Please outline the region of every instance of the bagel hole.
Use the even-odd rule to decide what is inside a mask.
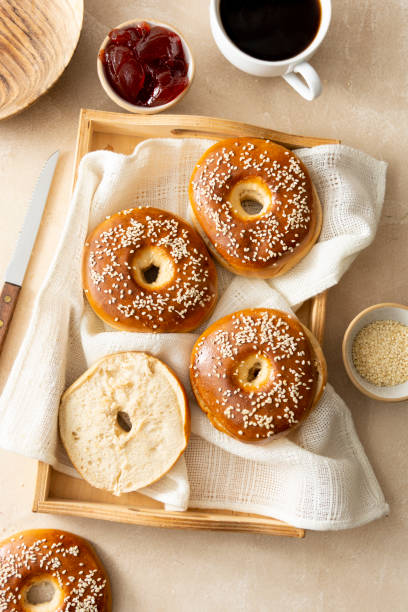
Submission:
[[[241,202],[241,206],[245,212],[249,215],[254,216],[252,215],[257,215],[263,210],[264,206],[259,202],[255,200],[249,199],[243,199]]]
[[[239,363],[235,374],[238,385],[245,390],[249,392],[262,387],[270,381],[272,372],[270,360],[265,356],[259,353],[253,353],[245,356]]]
[[[139,286],[150,291],[162,290],[174,277],[175,271],[175,267],[171,257],[164,248],[153,246],[151,245],[138,250],[132,261],[133,276]]]
[[[142,270],[143,276],[146,282],[146,283],[150,284],[154,283],[157,279],[159,274],[160,269],[157,265],[151,264],[150,266]]]
[[[117,414],[117,422],[120,428],[127,433],[131,431],[132,427],[132,423],[130,418],[127,412],[121,411],[120,410]]]
[[[54,584],[48,580],[44,580],[32,585],[27,591],[26,598],[28,603],[35,606],[40,605],[51,602],[54,597],[56,589]]]
[[[248,370],[247,379],[248,382],[252,382],[256,379],[260,372],[262,368],[262,364],[259,362],[257,362]]]
[[[232,188],[229,195],[229,201],[233,213],[241,219],[245,219],[258,218],[267,213],[272,203],[272,197],[271,192],[268,186],[263,180],[258,177],[249,177],[236,183]]]

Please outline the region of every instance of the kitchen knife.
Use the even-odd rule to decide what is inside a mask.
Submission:
[[[0,298],[0,352],[1,352],[15,308],[26,270],[37,234],[55,170],[59,155],[59,151],[55,151],[46,162],[40,174],[32,196],[28,211],[26,215],[22,229],[19,236],[13,257],[6,271],[5,282]]]

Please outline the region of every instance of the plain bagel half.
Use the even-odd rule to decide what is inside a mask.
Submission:
[[[161,360],[142,352],[122,352],[103,357],[70,386],[62,396],[59,414],[59,426],[62,442],[75,468],[92,486],[109,491],[117,495],[147,486],[158,480],[171,469],[186,448],[190,431],[190,417],[187,397],[183,387],[173,372]]]

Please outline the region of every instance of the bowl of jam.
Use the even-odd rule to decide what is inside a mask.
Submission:
[[[97,61],[97,71],[102,86],[109,97],[117,104],[130,112],[148,114],[158,113],[169,108],[181,99],[187,91],[192,81],[194,73],[194,62],[190,49],[182,36],[171,26],[155,21],[132,20],[119,25],[108,34],[100,48]]]

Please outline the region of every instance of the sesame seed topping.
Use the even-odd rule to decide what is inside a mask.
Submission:
[[[64,610],[74,612],[100,612],[105,609],[107,582],[105,575],[90,550],[85,544],[66,546],[63,541],[65,536],[45,538],[35,538],[31,531],[20,535],[18,539],[12,538],[5,542],[0,549],[0,612],[16,612],[21,609],[22,590],[32,576],[44,577],[46,581],[47,576],[55,578],[64,595]],[[79,564],[77,560],[82,559],[81,565],[85,568],[81,577],[75,570]],[[75,536],[68,534],[66,539],[70,542],[76,540]],[[66,574],[68,567],[70,574],[63,581],[61,576]]]
[[[147,207],[123,211],[113,216],[99,226],[88,239],[89,248],[85,253],[87,260],[87,282],[90,296],[96,303],[113,321],[123,323],[128,328],[164,331],[177,331],[177,327],[183,326],[186,319],[193,315],[200,322],[199,313],[204,320],[216,298],[215,269],[203,242],[187,223],[168,212]],[[175,271],[168,282],[158,288],[143,286],[131,272],[133,259],[141,250],[150,247],[160,250],[171,261]]]
[[[227,141],[219,143],[219,148],[211,148],[201,164],[194,171],[192,183],[197,218],[212,244],[229,263],[239,265],[262,268],[277,265],[278,261],[294,252],[308,236],[312,225],[313,194],[310,179],[299,159],[291,151],[284,151],[286,156],[282,156],[282,148],[274,143],[269,143],[261,139],[242,139],[233,140],[233,146]],[[265,184],[270,194],[271,203],[262,214],[251,219],[242,219],[238,217],[229,199],[229,192],[233,186],[254,176]]]
[[[245,438],[254,440],[272,436],[299,423],[313,401],[317,379],[317,371],[312,354],[312,348],[299,323],[282,312],[269,309],[248,309],[222,319],[219,325],[215,324],[199,338],[194,349],[191,367],[191,380],[196,394],[206,406],[211,406],[211,410],[234,432]],[[249,386],[242,378],[242,365],[248,357],[257,367],[255,378],[265,363],[267,375],[258,383]],[[309,358],[299,360],[299,356]]]

